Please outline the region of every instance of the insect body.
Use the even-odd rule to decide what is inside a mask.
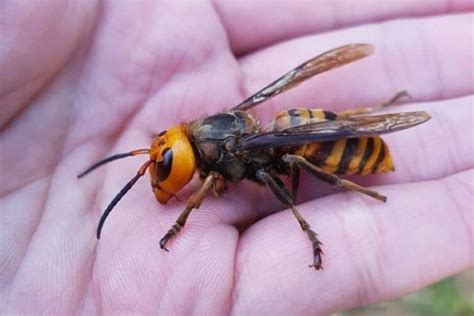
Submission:
[[[99,222],[97,233],[99,239],[106,218],[118,202],[148,169],[150,173],[152,189],[158,202],[165,204],[190,181],[196,169],[203,180],[200,189],[187,200],[185,208],[171,228],[160,241],[161,248],[167,250],[166,245],[184,226],[191,211],[199,207],[207,192],[211,190],[218,196],[227,189],[226,183],[247,179],[268,187],[281,203],[292,211],[313,246],[313,268],[322,269],[321,245],[317,235],[294,206],[299,183],[299,175],[302,170],[327,183],[361,193],[384,202],[387,197],[347,180],[339,178],[336,174],[359,174],[364,175],[392,171],[394,167],[388,148],[379,135],[401,130],[421,124],[430,118],[426,112],[414,112],[374,115],[366,115],[376,109],[368,108],[356,109],[337,113],[316,109],[291,109],[277,114],[268,126],[262,127],[248,110],[276,95],[293,87],[312,76],[372,54],[372,46],[365,44],[353,44],[337,48],[314,58],[292,70],[227,112],[180,124],[155,136],[149,149],[141,149],[109,157],[95,164],[84,172],[79,177],[110,161],[136,155],[150,155],[148,159],[134,176],[108,205]],[[279,177],[289,175],[293,181],[291,190],[287,189]],[[406,94],[402,92],[384,105],[390,105]]]

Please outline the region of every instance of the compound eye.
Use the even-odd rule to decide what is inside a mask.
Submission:
[[[171,149],[169,148],[168,148],[163,151],[162,156],[162,161],[156,162],[156,174],[158,181],[164,181],[169,175],[171,171],[173,157],[173,153]]]

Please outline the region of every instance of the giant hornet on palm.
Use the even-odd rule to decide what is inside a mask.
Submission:
[[[366,175],[393,171],[394,167],[388,147],[378,135],[410,128],[431,119],[425,111],[372,115],[367,114],[381,107],[355,109],[337,113],[316,109],[299,108],[279,112],[268,126],[262,127],[248,111],[267,100],[296,86],[310,77],[368,56],[373,53],[373,46],[366,44],[351,44],[331,50],[305,62],[262,89],[228,111],[181,124],[162,132],[153,138],[150,149],[140,149],[112,156],[96,163],[77,177],[82,177],[98,167],[114,160],[137,155],[148,155],[149,159],[143,164],[136,174],[111,201],[102,215],[97,230],[97,238],[99,238],[105,221],[114,207],[148,169],[151,177],[151,185],[158,203],[165,204],[190,181],[197,169],[203,181],[198,191],[190,196],[185,207],[174,224],[160,241],[160,247],[165,250],[168,242],[182,230],[192,210],[199,206],[210,189],[218,196],[226,190],[226,182],[237,182],[243,179],[248,179],[258,184],[267,186],[280,202],[291,210],[312,244],[313,262],[311,266],[317,269],[322,268],[322,248],[317,235],[295,207],[295,199],[298,188],[300,171],[304,171],[324,182],[364,194],[383,202],[387,201],[385,196],[345,179],[341,179],[338,175]],[[292,180],[291,191],[284,184],[279,176],[289,176]],[[392,104],[407,93],[401,92],[384,105]]]

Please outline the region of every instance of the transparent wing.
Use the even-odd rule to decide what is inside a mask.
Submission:
[[[394,132],[413,127],[427,121],[431,118],[426,112],[421,111],[417,112],[411,112],[365,116],[360,116],[314,123],[293,127],[280,131],[269,132],[250,135],[241,140],[239,149],[244,150],[252,150],[265,148],[289,146],[297,146],[316,142],[329,141],[333,141],[342,138],[369,137]]]
[[[321,73],[341,66],[352,62],[370,55],[373,53],[373,46],[368,44],[350,44],[326,52],[305,62],[262,89],[239,104],[231,109],[245,111],[275,96],[296,86],[311,77]]]

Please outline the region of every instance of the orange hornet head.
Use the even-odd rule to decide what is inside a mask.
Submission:
[[[178,125],[161,133],[154,138],[150,150],[150,159],[152,163],[149,168],[153,190],[158,203],[165,204],[181,189],[191,180],[196,168],[196,163],[194,153],[189,140],[186,126],[182,125]]]
[[[193,149],[188,138],[188,130],[187,125],[182,124],[163,132],[154,138],[150,149],[139,149],[131,151],[127,153],[117,154],[106,158],[94,164],[82,173],[78,175],[79,179],[97,168],[109,162],[127,157],[139,155],[145,155],[149,154],[150,158],[140,168],[137,173],[121,190],[108,205],[99,222],[97,230],[97,238],[100,239],[101,231],[106,219],[114,207],[133,186],[145,173],[149,167],[152,185],[156,198],[161,204],[165,204],[185,185],[191,180],[196,168],[196,163]]]

